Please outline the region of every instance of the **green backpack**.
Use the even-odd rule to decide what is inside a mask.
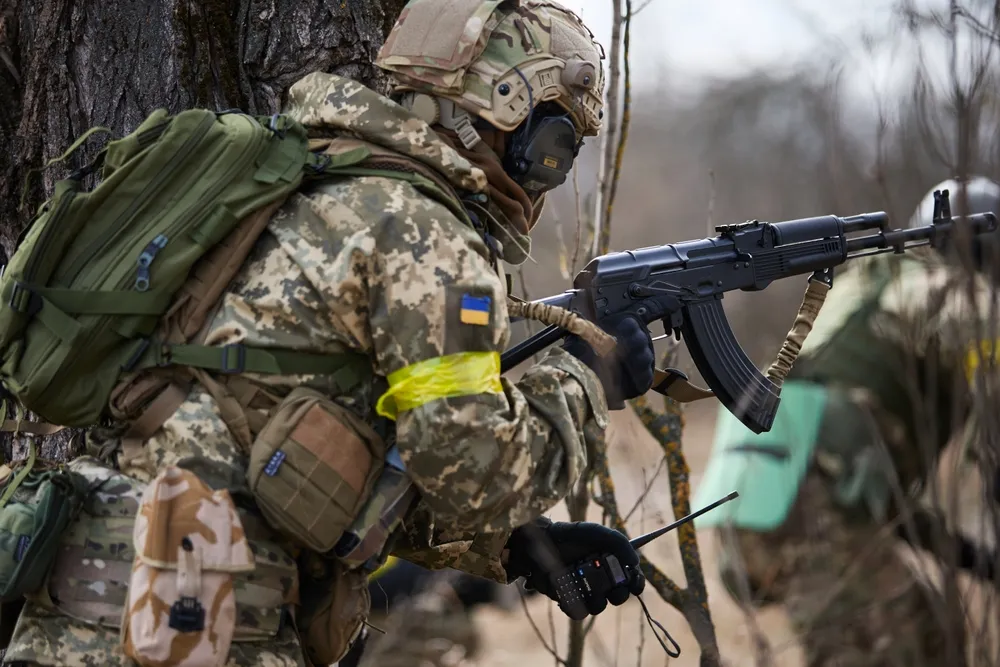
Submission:
[[[258,119],[241,113],[191,109],[172,116],[162,109],[152,113],[134,132],[107,145],[93,165],[57,183],[53,197],[43,204],[0,279],[0,381],[27,409],[55,424],[79,428],[97,424],[106,413],[110,396],[124,374],[177,365],[224,373],[335,373],[345,369],[346,380],[356,380],[364,365],[351,355],[322,355],[234,346],[218,348],[189,344],[197,327],[189,327],[164,341],[159,326],[165,314],[177,310],[182,287],[191,292],[189,279],[210,252],[216,254],[205,273],[218,284],[210,292],[213,301],[237,271],[275,209],[307,179],[327,178],[364,160],[370,152],[362,148],[332,156],[310,152],[306,128],[284,115]],[[83,176],[100,168],[100,183],[90,191],[84,189]],[[72,152],[92,131],[75,142]]]

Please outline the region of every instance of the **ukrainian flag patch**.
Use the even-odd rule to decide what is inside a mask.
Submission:
[[[482,326],[487,326],[489,323],[491,304],[491,298],[487,296],[483,296],[479,297],[468,294],[464,294],[461,299],[460,314],[460,319],[461,323]]]

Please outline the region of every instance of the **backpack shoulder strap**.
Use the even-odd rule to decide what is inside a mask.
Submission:
[[[130,364],[135,371],[130,381],[119,385],[113,396],[113,411],[133,425],[123,442],[123,458],[130,460],[141,456],[142,443],[164,424],[185,399],[191,382],[203,383],[220,405],[223,417],[232,432],[248,448],[250,432],[256,426],[247,422],[249,402],[254,394],[239,377],[246,373],[292,375],[310,373],[327,374],[344,394],[371,375],[370,360],[358,353],[320,354],[289,350],[260,349],[239,344],[220,347],[201,345],[206,327],[223,293],[244,262],[275,211],[285,202],[284,198],[249,215],[228,237],[202,259],[168,310],[157,337],[160,342],[149,344],[138,351]],[[437,171],[415,159],[355,138],[339,136],[310,140],[310,154],[306,180],[314,182],[337,176],[378,176],[405,180],[443,205],[469,227],[473,226],[456,189]],[[182,367],[177,372],[156,372],[164,366]],[[221,373],[220,381],[216,381],[207,372]]]

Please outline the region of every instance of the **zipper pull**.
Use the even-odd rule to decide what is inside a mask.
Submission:
[[[135,289],[138,291],[147,291],[150,287],[150,273],[149,268],[158,253],[168,243],[168,239],[165,235],[160,234],[151,241],[140,255],[137,261],[137,276],[135,282]]]

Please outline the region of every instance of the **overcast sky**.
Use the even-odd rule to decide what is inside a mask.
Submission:
[[[751,68],[778,67],[801,60],[816,50],[844,49],[854,55],[851,87],[870,88],[873,84],[881,86],[893,60],[892,54],[883,53],[876,68],[859,47],[864,30],[886,30],[893,0],[653,0],[638,13],[633,24],[632,51],[633,74],[638,85],[655,85],[667,67],[671,71],[672,83],[696,83],[714,75],[734,75]],[[606,48],[610,44],[611,0],[559,0],[580,15]],[[633,5],[639,8],[646,0],[633,0]]]

